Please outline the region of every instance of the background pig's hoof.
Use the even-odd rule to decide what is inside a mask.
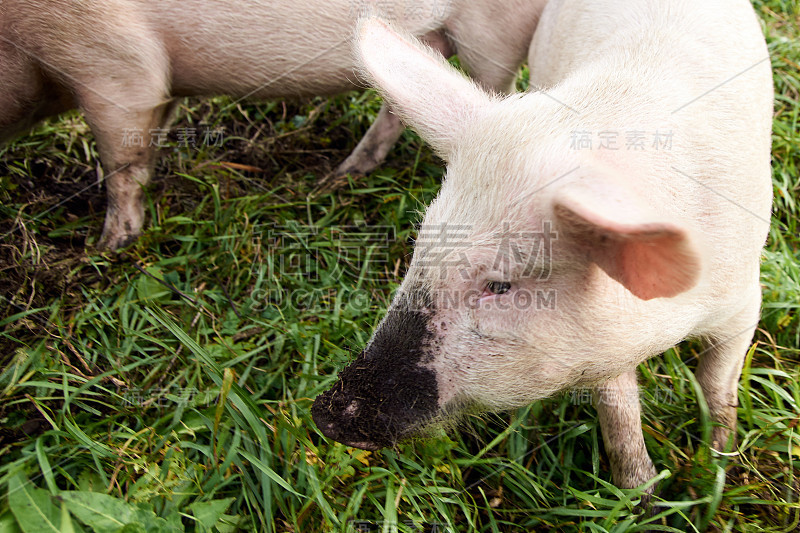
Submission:
[[[347,175],[355,179],[363,178],[366,174],[350,167],[343,170],[341,166],[340,167],[324,176],[313,190],[313,195],[320,195],[336,191],[347,184]]]
[[[101,237],[96,246],[98,249],[114,251],[119,250],[128,246],[134,242],[140,236],[144,220],[144,213],[140,201],[137,203],[127,203],[121,206],[110,205],[106,213],[104,225]]]
[[[115,251],[120,250],[128,246],[137,240],[139,234],[125,233],[114,233],[114,234],[104,231],[96,246],[98,250],[107,251]]]

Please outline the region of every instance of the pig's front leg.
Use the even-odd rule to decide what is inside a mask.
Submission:
[[[710,446],[717,451],[728,451],[735,439],[729,443],[731,432],[736,428],[738,397],[738,385],[745,357],[753,337],[760,316],[760,292],[743,311],[726,324],[724,330],[703,340],[706,348],[701,357],[696,372],[696,377],[703,391],[709,410],[712,421],[719,425],[713,427]]]
[[[164,124],[167,114],[172,108],[169,93],[170,61],[159,37],[149,32],[146,24],[136,18],[131,10],[122,10],[97,2],[71,2],[62,24],[53,25],[54,35],[40,37],[49,46],[42,49],[43,61],[59,66],[59,77],[69,82],[69,88],[93,133],[105,173],[108,203],[104,228],[98,247],[115,250],[130,244],[140,234],[144,219],[142,187],[148,182],[154,165],[155,147],[151,145],[151,133]],[[60,33],[69,23],[75,24],[68,36]]]
[[[641,414],[636,371],[630,371],[596,388],[594,396],[606,452],[610,462],[613,479],[616,485],[622,488],[634,488],[646,482],[656,475],[656,471],[646,449],[641,424]]]

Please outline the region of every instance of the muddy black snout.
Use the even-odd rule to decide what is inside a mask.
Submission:
[[[423,364],[430,359],[431,342],[427,315],[413,311],[390,311],[368,347],[348,366],[341,371],[335,385],[315,399],[311,412],[315,423],[325,436],[349,446],[370,450],[374,450],[394,445],[397,441],[409,435],[435,417],[438,407],[438,390],[435,372]]]

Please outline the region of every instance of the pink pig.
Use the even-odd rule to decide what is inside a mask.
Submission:
[[[315,402],[311,411],[320,430],[331,438],[360,448],[377,449],[468,413],[516,408],[572,387],[594,387],[601,428],[615,483],[629,489],[654,477],[654,465],[644,449],[635,366],[688,338],[701,339],[706,346],[696,373],[715,424],[711,446],[723,450],[736,423],[737,383],[760,313],[759,260],[769,226],[771,197],[770,160],[772,88],[769,55],[754,12],[748,0],[639,0],[553,0],[545,7],[529,55],[532,91],[508,97],[494,96],[465,78],[411,36],[375,18],[360,24],[356,47],[365,74],[399,113],[447,161],[447,176],[438,196],[427,209],[407,276],[365,350]],[[649,137],[646,146],[625,146],[630,131]],[[588,132],[592,147],[577,141]],[[616,144],[607,141],[618,131]],[[670,145],[660,136],[669,132]]]

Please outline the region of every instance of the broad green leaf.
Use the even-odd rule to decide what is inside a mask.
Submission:
[[[105,494],[92,492],[76,491],[65,491],[60,494],[63,501],[67,503],[70,512],[86,525],[98,532],[115,532],[124,526],[134,521],[135,508],[126,502]]]
[[[131,523],[126,525],[119,529],[116,533],[147,533],[147,529],[141,524],[137,522],[138,523]]]
[[[218,533],[235,533],[241,530],[235,525],[240,522],[241,518],[239,515],[222,515],[217,523],[215,527]]]
[[[209,529],[215,526],[235,498],[229,498],[204,502],[197,502],[188,506],[194,517],[200,524]]]
[[[159,280],[164,280],[164,273],[158,266],[150,266],[144,269],[149,275],[142,274],[136,283],[137,295],[142,301],[155,301],[168,300],[171,291]]]
[[[61,518],[59,509],[53,504],[49,492],[38,488],[20,475],[10,478],[8,486],[8,498],[9,506],[19,526],[24,533],[33,533],[60,532]]]
[[[61,493],[61,497],[69,506],[69,510],[85,524],[98,533],[132,533],[136,532],[151,533],[177,533],[183,531],[180,520],[172,520],[168,521],[157,516],[153,510],[132,504],[106,494],[80,491],[66,491]]]

